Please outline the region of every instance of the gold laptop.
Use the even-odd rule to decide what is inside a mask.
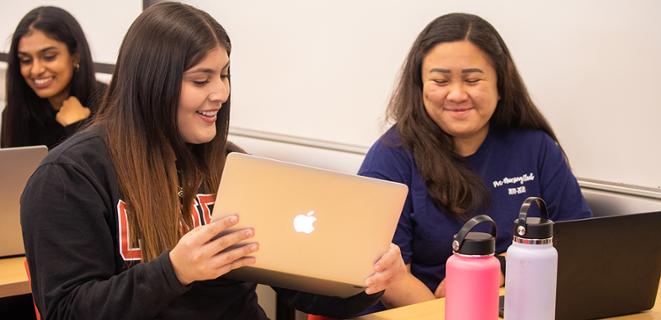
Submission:
[[[20,221],[20,198],[23,190],[28,179],[33,172],[46,155],[48,151],[47,146],[31,146],[27,147],[7,148],[0,149],[0,257],[25,254]]]
[[[373,265],[389,248],[408,190],[405,185],[388,181],[347,174],[238,153],[232,153],[228,155],[213,211],[212,220],[236,213],[240,218],[237,228],[252,227],[255,231],[255,237],[249,241],[259,241],[260,249],[255,254],[257,264],[232,271],[227,277],[306,292],[347,298],[364,290],[364,280],[373,273]]]

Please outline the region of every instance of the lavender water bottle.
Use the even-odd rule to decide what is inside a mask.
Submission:
[[[506,320],[527,320],[531,319],[544,320],[555,320],[555,309],[556,289],[558,254],[552,243],[553,229],[553,221],[549,220],[545,202],[539,197],[529,197],[523,203],[520,210],[518,219],[515,220],[513,242],[507,251],[506,262],[506,290],[504,315]],[[528,208],[535,202],[540,210],[541,218],[527,217]]]

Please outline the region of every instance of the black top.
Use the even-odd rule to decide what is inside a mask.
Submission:
[[[523,225],[525,225],[525,229],[519,229],[519,224],[521,224],[518,218],[514,222],[514,236],[516,237],[528,239],[548,239],[553,237],[553,228],[554,222],[549,219],[544,219],[537,217],[528,217]]]
[[[106,145],[97,128],[92,127],[75,135],[51,151],[29,180],[21,199],[21,221],[27,257],[32,278],[32,292],[40,312],[47,319],[73,318],[88,319],[267,319],[258,304],[254,283],[237,281],[221,277],[215,280],[195,282],[188,286],[182,286],[176,277],[167,251],[149,263],[140,262],[140,250],[127,244],[127,230],[132,230],[127,221],[116,175]],[[306,312],[337,317],[347,317],[364,309],[378,300],[380,294],[369,296],[363,293],[347,299],[332,298],[276,288],[278,295],[298,309]],[[213,195],[198,194],[192,213],[204,224],[213,208],[204,199],[214,200]]]
[[[477,232],[469,232],[466,236],[462,244],[458,250],[455,250],[456,253],[467,255],[493,255],[495,252],[495,237],[489,233]]]
[[[63,126],[55,120],[57,112],[47,103],[48,107],[45,111],[46,116],[42,119],[38,120],[32,117],[26,120],[20,126],[25,128],[28,136],[20,146],[46,145],[49,150],[53,148],[66,139],[71,136],[81,127],[88,122],[96,112],[98,103],[100,103],[103,93],[107,87],[106,84],[97,81],[94,92],[87,106],[90,110],[92,114],[88,118],[71,124],[67,126]],[[2,124],[6,123],[8,106],[3,109],[2,118]]]
[[[531,196],[525,199],[521,206],[518,218],[514,220],[514,237],[517,237],[529,239],[550,239],[553,235],[553,222],[549,218],[546,202],[540,197]],[[540,213],[540,217],[528,217],[528,212],[532,204],[537,204]]]
[[[466,255],[491,255],[495,253],[495,245],[496,231],[497,227],[492,218],[486,215],[477,215],[467,221],[453,237],[452,247],[453,252]],[[490,233],[471,231],[475,227],[482,223],[488,223],[491,225],[491,229]]]

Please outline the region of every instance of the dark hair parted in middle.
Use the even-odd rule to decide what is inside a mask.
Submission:
[[[131,234],[131,241],[141,240],[142,255],[143,261],[150,261],[166,250],[173,248],[183,234],[192,224],[189,210],[196,192],[200,189],[214,193],[219,183],[225,158],[225,151],[230,111],[229,97],[220,110],[216,123],[216,136],[208,143],[192,145],[186,143],[178,131],[176,115],[180,97],[183,73],[201,61],[211,50],[220,46],[230,54],[231,46],[229,38],[223,27],[208,14],[191,6],[179,3],[164,2],[150,6],[131,25],[122,43],[111,84],[98,115],[96,123],[102,124],[106,134],[108,147],[117,173],[121,190],[127,202],[130,223],[138,229]],[[184,191],[182,208],[177,194],[180,183]]]
[[[437,18],[427,25],[417,37],[404,63],[398,84],[388,106],[388,118],[394,121],[404,143],[412,152],[416,163],[429,190],[430,195],[436,205],[458,215],[471,215],[488,206],[490,201],[489,192],[479,176],[466,167],[464,158],[456,153],[452,136],[445,132],[430,118],[425,109],[423,101],[422,65],[425,57],[435,46],[444,43],[462,41],[468,41],[485,53],[497,74],[497,89],[500,97],[494,113],[489,122],[490,127],[495,129],[509,128],[535,129],[544,131],[557,142],[556,136],[548,123],[532,101],[512,59],[511,55],[505,43],[493,26],[483,19],[475,15],[460,13],[452,13]]]
[[[8,59],[8,67],[6,77],[7,108],[2,127],[2,147],[12,147],[42,144],[32,133],[36,131],[35,127],[44,127],[52,108],[47,98],[40,98],[26,82],[21,73],[21,66],[18,53],[20,40],[25,36],[36,30],[43,32],[46,36],[65,44],[70,55],[78,55],[78,68],[73,74],[69,86],[69,95],[77,97],[81,104],[90,108],[94,114],[97,97],[99,94],[94,73],[94,66],[88,43],[81,27],[74,17],[69,13],[61,8],[50,6],[42,6],[31,10],[21,19],[12,36]]]

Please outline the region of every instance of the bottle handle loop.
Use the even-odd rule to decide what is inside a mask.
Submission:
[[[542,198],[538,197],[529,197],[524,200],[521,206],[519,213],[518,219],[516,221],[516,233],[518,236],[522,236],[526,234],[527,230],[527,217],[528,211],[530,207],[533,203],[537,204],[537,205],[540,210],[540,222],[544,222],[548,220],[548,215],[547,206],[545,202]]]
[[[467,221],[462,227],[457,234],[454,235],[452,245],[452,249],[455,251],[459,251],[464,242],[465,238],[472,229],[479,224],[486,222],[490,223],[492,227],[489,233],[494,237],[496,237],[496,223],[487,215],[482,214],[474,217]]]

